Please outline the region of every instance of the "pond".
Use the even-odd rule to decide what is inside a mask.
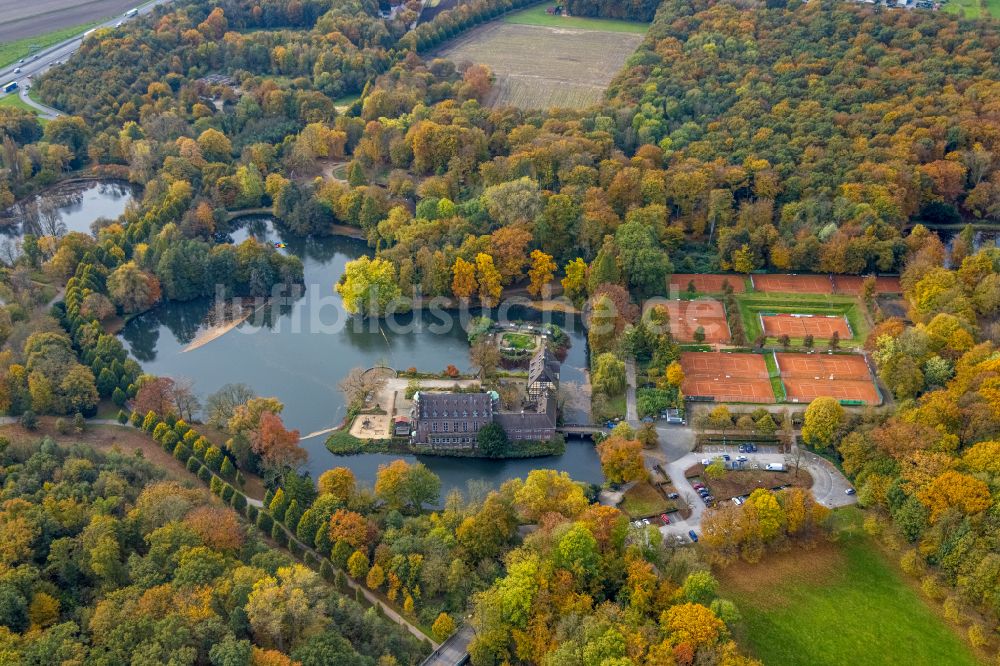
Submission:
[[[230,236],[237,243],[251,235],[264,242],[285,244],[279,251],[292,253],[303,259],[306,293],[264,322],[252,318],[205,345],[185,351],[201,330],[212,306],[210,302],[169,303],[130,321],[121,334],[131,353],[149,373],[192,380],[202,399],[227,383],[246,383],[260,395],[277,397],[286,405],[282,415],[287,426],[299,429],[303,437],[338,425],[345,416],[345,403],[336,385],[354,367],[370,367],[382,363],[394,368],[438,372],[452,364],[463,370],[469,370],[467,335],[459,324],[443,325],[440,311],[395,316],[391,321],[349,318],[333,289],[347,262],[371,251],[363,241],[344,237],[300,238],[275,229],[269,219],[249,219]],[[532,460],[492,461],[461,458],[419,457],[423,462],[443,479],[443,494],[452,488],[464,489],[470,479],[480,479],[494,485],[537,468],[561,469],[580,481],[601,482],[600,463],[590,441],[570,441],[564,455]],[[310,456],[305,468],[315,477],[333,466],[349,466],[361,482],[373,483],[378,466],[401,456],[412,461],[415,457],[378,454],[335,456],[324,447],[325,434],[302,441]],[[561,371],[565,382],[583,383],[586,364],[586,336],[580,324],[566,326],[572,342]],[[541,320],[541,313],[521,307],[511,309],[509,318]],[[559,326],[567,322],[556,312],[551,320]],[[586,417],[579,414],[567,414],[567,422]]]
[[[17,204],[3,213],[0,223],[8,222],[0,228],[0,233],[9,238],[19,237],[27,233],[37,235],[63,235],[69,232],[80,232],[90,234],[92,222],[100,218],[114,220],[124,213],[128,204],[137,195],[138,187],[127,182],[116,180],[87,180],[64,183],[56,186]]]

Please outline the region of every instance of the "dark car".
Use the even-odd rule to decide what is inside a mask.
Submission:
[[[722,457],[727,462],[731,460],[731,458],[729,454],[723,454]]]
[[[694,542],[698,542],[698,537],[695,531],[693,530],[689,530],[688,535],[691,539]]]

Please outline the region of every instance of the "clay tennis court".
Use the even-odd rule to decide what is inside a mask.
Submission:
[[[853,338],[853,334],[847,320],[842,316],[779,314],[760,314],[764,335],[776,337],[783,335],[787,335],[792,338],[802,338],[808,335],[820,338],[831,338],[835,331],[841,340]]]
[[[847,295],[860,296],[862,292],[865,276],[849,275],[837,275],[833,277],[834,283],[834,293]],[[899,277],[893,276],[877,276],[875,279],[875,288],[876,294],[895,294],[902,293],[902,289]]]
[[[833,397],[839,400],[858,400],[873,405],[880,404],[881,398],[875,386],[867,364],[862,356],[854,355],[805,354],[791,353],[777,353],[775,356],[786,393],[786,399],[790,402],[809,402],[817,397],[824,396]]]
[[[720,402],[740,402],[773,403],[775,399],[763,356],[756,354],[733,354],[718,352],[686,352],[681,354],[680,360],[685,376],[682,386],[683,393],[688,396],[709,396]]]
[[[861,401],[870,405],[876,405],[880,403],[880,397],[873,382],[869,381],[851,380],[819,381],[807,379],[783,379],[787,401],[792,402],[807,403],[818,397],[831,397],[841,400]]]
[[[698,299],[689,301],[681,300],[664,302],[658,306],[669,312],[671,334],[677,340],[683,342],[690,342],[695,340],[695,333],[700,326],[704,334],[704,341],[709,343],[728,342],[731,336],[724,307],[721,302],[713,299]]]
[[[745,293],[745,283],[743,275],[709,274],[674,274],[670,276],[669,285],[671,292],[675,291],[687,292],[689,283],[693,282],[697,293],[724,293],[724,283],[728,282],[735,293]]]
[[[794,293],[817,294],[833,294],[833,284],[829,275],[801,274],[761,274],[750,276],[755,290],[770,293]]]
[[[863,356],[856,355],[838,354],[812,354],[777,352],[775,356],[782,378],[832,378],[836,380],[871,380],[870,370]]]

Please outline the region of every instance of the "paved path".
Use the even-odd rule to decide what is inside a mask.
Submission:
[[[636,390],[636,369],[634,359],[630,358],[626,360],[626,377],[627,381],[626,398],[626,421],[636,429],[639,425],[639,420],[637,411]]]
[[[685,426],[673,426],[659,425],[657,429],[660,445],[659,449],[647,455],[647,467],[659,462],[684,503],[691,507],[693,513],[686,519],[672,518],[670,525],[663,525],[658,529],[666,536],[687,541],[689,529],[700,534],[701,520],[707,508],[685,476],[685,471],[705,459],[716,457],[726,452],[733,456],[745,454],[751,465],[755,464],[762,468],[769,463],[783,463],[790,470],[789,475],[795,475],[794,466],[798,452],[795,448],[790,454],[779,453],[774,447],[764,447],[759,452],[739,454],[738,444],[725,446],[719,445],[707,446],[704,451],[694,452],[695,434],[692,428]],[[850,483],[831,462],[809,451],[802,450],[798,461],[802,469],[808,471],[814,480],[812,490],[817,502],[832,509],[857,503],[857,495],[846,495],[846,490],[852,487]],[[726,501],[732,498],[717,497],[716,501]]]
[[[442,644],[420,666],[457,666],[466,662],[469,656],[468,647],[475,634],[474,629],[469,624],[465,624]]]

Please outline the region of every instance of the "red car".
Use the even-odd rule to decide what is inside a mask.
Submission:
[[[668,515],[665,513],[660,516],[664,523],[664,524],[669,525],[670,521]]]

